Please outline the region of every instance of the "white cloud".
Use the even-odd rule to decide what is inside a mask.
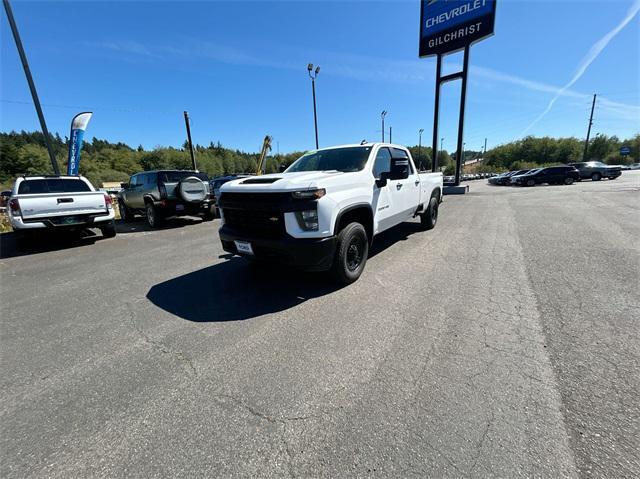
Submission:
[[[576,71],[570,81],[559,90],[549,102],[545,110],[528,125],[523,132],[522,136],[526,135],[553,107],[557,100],[561,96],[566,92],[583,76],[587,69],[616,35],[637,15],[640,10],[640,0],[636,0],[620,23],[595,43],[580,63]],[[612,107],[611,102],[607,101],[609,104],[606,106]]]

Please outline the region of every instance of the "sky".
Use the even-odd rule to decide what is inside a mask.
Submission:
[[[124,142],[133,146],[180,146],[185,140],[183,110],[190,112],[193,141],[204,145],[214,142],[246,151],[259,151],[266,133],[273,136],[274,152],[303,151],[314,147],[313,105],[307,63],[321,66],[316,85],[320,147],[381,139],[380,111],[388,110],[385,126],[393,128],[393,143],[417,145],[419,129],[424,129],[422,144],[432,143],[435,78],[435,58],[418,58],[419,1],[338,1],[62,2],[11,1],[50,131],[68,136],[71,117],[82,110],[95,112],[85,136]],[[530,135],[585,137],[593,93],[598,93],[592,135],[600,133],[627,138],[640,131],[640,0],[575,1],[497,0],[495,35],[471,47],[464,137],[467,150],[480,150],[486,137],[488,148]],[[0,127],[2,131],[39,129],[39,124],[5,14],[0,15]],[[460,88],[459,81],[443,85],[439,136],[446,150],[455,150]],[[461,67],[461,54],[452,54],[444,58],[444,73],[453,73]]]

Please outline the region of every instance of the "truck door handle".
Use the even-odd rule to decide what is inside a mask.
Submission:
[[[396,188],[398,191],[402,188],[402,184],[400,183],[399,182],[396,186]]]
[[[414,186],[418,186],[420,183],[419,179],[418,181],[417,179],[414,184],[416,185]]]
[[[69,203],[74,202],[73,198],[58,198],[57,201],[58,204],[63,203]]]

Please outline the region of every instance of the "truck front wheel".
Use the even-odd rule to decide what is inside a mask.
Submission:
[[[338,235],[337,240],[336,255],[333,262],[332,271],[334,278],[341,284],[350,284],[354,282],[359,278],[363,271],[368,257],[368,249],[369,245],[366,231],[363,225],[354,221],[342,229]]]

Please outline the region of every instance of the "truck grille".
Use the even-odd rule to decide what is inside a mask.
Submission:
[[[278,238],[284,236],[285,232],[284,218],[283,213],[277,211],[259,210],[229,209],[225,208],[223,210],[225,224],[241,233],[252,237],[263,238]]]

